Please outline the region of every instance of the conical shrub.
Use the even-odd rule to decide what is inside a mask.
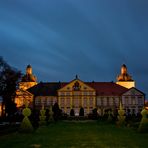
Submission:
[[[33,131],[33,127],[28,117],[31,115],[31,111],[28,107],[28,105],[26,102],[26,107],[27,108],[23,109],[22,115],[23,113],[24,117],[21,123],[20,130],[20,132],[32,132]]]
[[[147,133],[148,131],[148,110],[144,109],[141,111],[142,118],[139,126],[138,131],[142,133]]]
[[[122,106],[121,102],[120,101],[119,111],[118,109],[118,114],[117,118],[118,118],[117,124],[119,127],[125,125],[125,119],[126,115],[125,117],[125,112]]]

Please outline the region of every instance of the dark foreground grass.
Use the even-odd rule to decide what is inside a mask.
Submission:
[[[148,139],[148,134],[141,134],[130,128],[118,128],[114,125],[93,121],[91,122],[60,122],[53,124],[48,125],[50,126],[41,127],[38,129],[33,133],[29,134],[25,134],[16,132],[11,134],[0,136],[0,148],[29,148],[34,147],[49,148],[145,148],[147,147]]]

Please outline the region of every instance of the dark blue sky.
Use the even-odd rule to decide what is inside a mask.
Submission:
[[[82,81],[115,81],[120,71],[120,66],[124,63],[127,65],[129,73],[132,75],[134,80],[136,80],[137,88],[148,94],[148,64],[147,60],[148,56],[148,0],[0,0],[0,55],[11,65],[24,72],[27,64],[31,64],[33,68],[33,72],[37,77],[39,81],[71,81],[77,73]]]

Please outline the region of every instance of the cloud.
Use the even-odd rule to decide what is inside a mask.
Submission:
[[[41,2],[40,0],[25,1],[21,0],[15,0],[13,1],[8,0],[0,2],[0,16],[1,20],[0,27],[0,54],[13,66],[23,71],[24,71],[26,65],[31,63],[34,72],[38,78],[39,81],[70,81],[77,73],[82,80],[109,81],[115,80],[116,76],[120,71],[120,67],[124,62],[129,67],[129,71],[137,82],[137,87],[147,92],[148,86],[143,80],[146,82],[147,76],[147,53],[148,41],[147,37],[148,31],[147,27],[148,25],[148,18],[147,20],[148,11],[147,7],[148,3],[147,1],[136,1],[132,2],[127,0],[123,1],[100,1],[96,0],[92,1],[79,0],[71,1],[73,0],[51,1],[45,0]]]

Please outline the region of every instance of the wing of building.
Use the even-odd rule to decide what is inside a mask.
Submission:
[[[84,111],[84,115],[87,115],[91,113],[93,109],[97,109],[99,114],[103,115],[106,110],[111,110],[116,113],[120,103],[121,102],[126,112],[130,112],[136,114],[141,111],[144,105],[145,98],[145,94],[141,91],[135,88],[135,82],[132,77],[128,75],[126,65],[122,65],[121,70],[121,74],[117,78],[117,83],[111,82],[85,82],[81,80],[76,75],[76,78],[69,82],[50,82],[46,83],[42,82],[38,83],[36,81],[36,77],[32,73],[32,68],[29,64],[26,69],[26,75],[21,79],[20,86],[16,93],[15,102],[18,108],[23,107],[25,101],[27,100],[32,108],[41,109],[43,105],[45,109],[58,102],[58,104],[63,113],[70,115],[70,112],[73,108],[75,115],[79,115],[80,110],[82,107]]]

